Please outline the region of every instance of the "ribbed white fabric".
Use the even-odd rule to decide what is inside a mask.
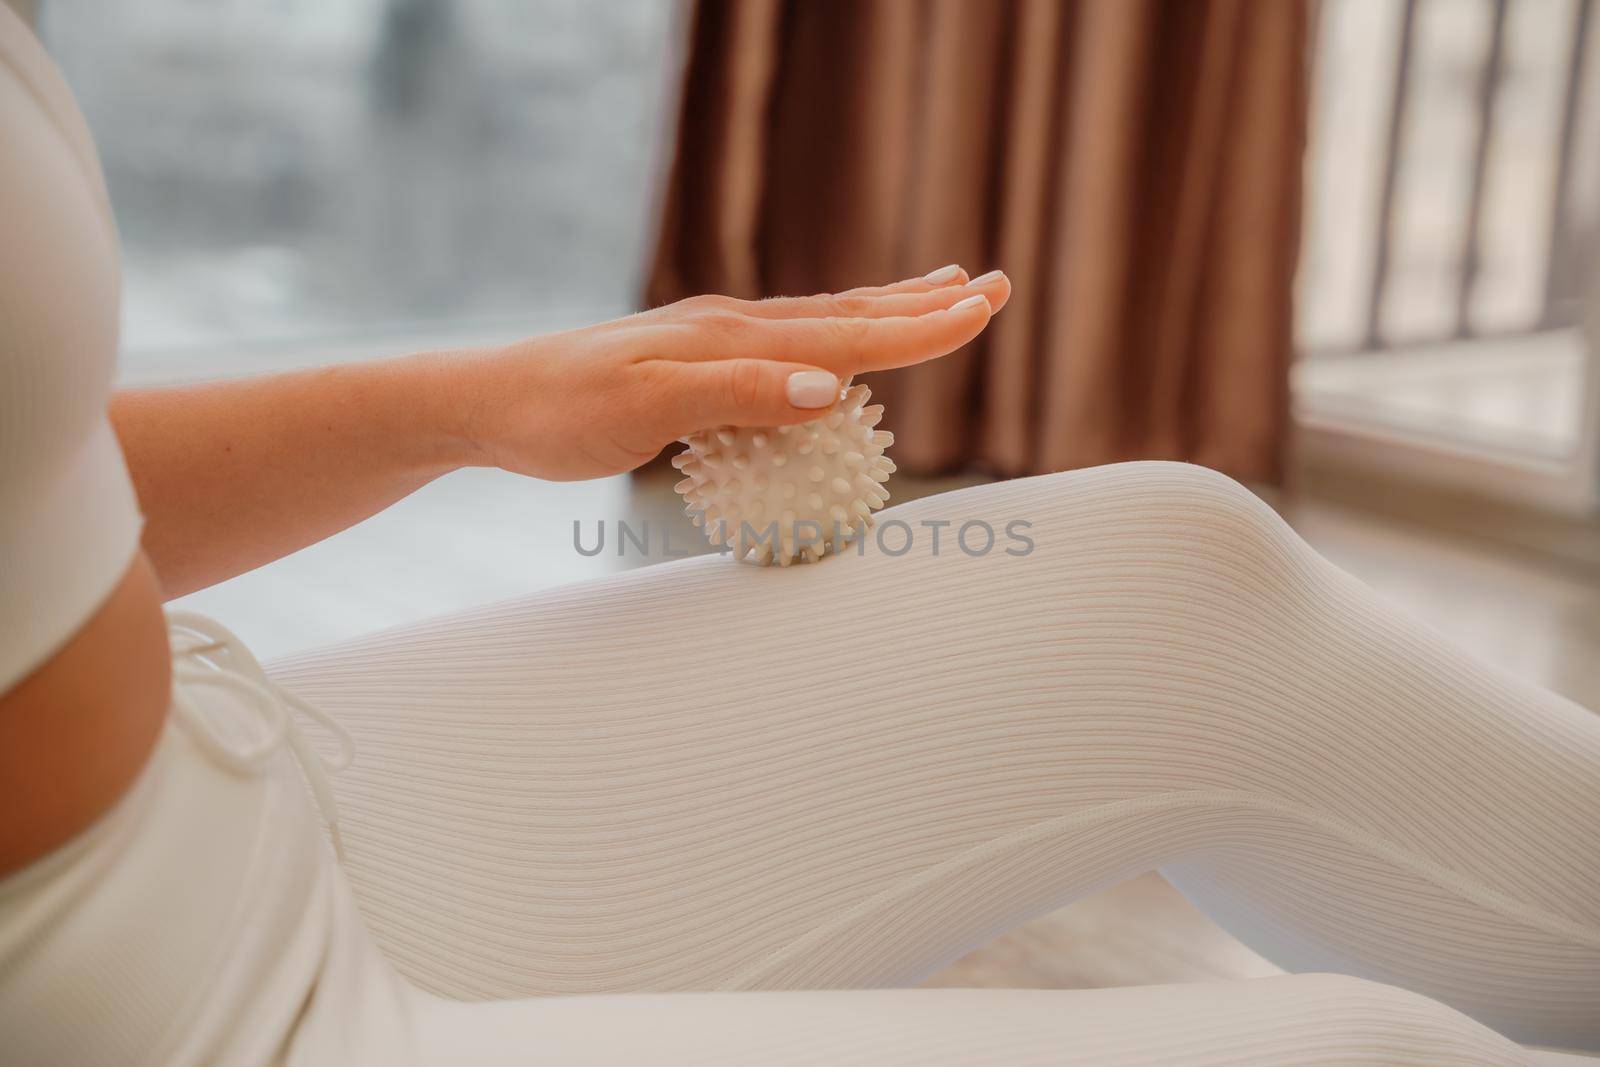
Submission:
[[[874,554],[786,572],[697,559],[390,634],[284,664],[279,674],[352,728],[363,755],[340,788],[355,896],[379,943],[419,988],[407,987],[368,937],[288,753],[272,744],[283,710],[235,649],[241,681],[212,686],[192,663],[176,675],[181,709],[136,788],[88,833],[0,884],[0,1059],[33,1065],[336,1063],[1032,1063],[1529,1062],[1520,1048],[1444,1004],[1522,1039],[1600,1048],[1600,726],[1585,710],[1480,666],[1385,607],[1312,553],[1239,487],[1194,468],[1136,464],[971,491],[898,508],[901,521],[1031,521],[1035,553],[970,557],[925,535],[905,557]],[[83,623],[123,571],[138,541],[138,508],[103,408],[116,336],[116,240],[91,143],[59,76],[9,7],[0,8],[0,620],[0,692],[31,670]],[[455,1003],[444,999],[649,990],[835,988],[910,983],[974,944],[1072,898],[1156,865],[1249,943],[1288,966],[1369,974],[1439,999],[1349,979],[1314,977],[1086,993],[927,991],[681,994]]]
[[[1024,558],[912,550],[778,572],[703,557],[410,628],[281,664],[275,674],[353,731],[360,753],[336,787],[349,864],[335,863],[298,767],[325,779],[285,714],[295,708],[224,630],[190,615],[174,616],[178,713],[134,791],[85,835],[0,884],[0,1060],[40,1067],[592,1063],[1021,1064],[1531,1063],[1540,1060],[1506,1038],[1594,1048],[1600,985],[1596,908],[1600,727],[1589,712],[1479,666],[1390,610],[1311,552],[1245,490],[1201,468],[1138,463],[972,490],[892,509],[900,521],[1028,520],[1036,550]],[[911,983],[972,945],[1082,894],[1157,865],[1251,944],[1289,967],[1341,969],[1394,983],[1324,976],[1093,992],[834,989]]]
[[[284,717],[290,703],[271,693],[244,650],[194,641],[196,635],[225,634],[212,624],[187,615],[174,630],[174,713],[152,758],[127,796],[86,832],[36,863],[0,881],[0,1063],[8,1067],[255,1067],[262,1064],[404,1065],[412,1053],[408,992],[367,935],[328,842],[322,840],[310,795],[296,767],[298,729]]]
[[[137,547],[141,520],[131,483],[104,412],[118,338],[119,271],[116,234],[92,141],[61,77],[16,13],[0,2],[0,621],[0,693],[5,691],[49,657],[89,617],[125,572]]]
[[[708,558],[668,564],[378,636],[279,664],[274,674],[355,734],[360,757],[337,783],[355,896],[380,945],[409,979],[439,996],[472,999],[643,991],[820,989],[907,984],[1017,923],[1155,866],[1256,949],[1293,970],[1344,970],[1433,997],[1518,1040],[1597,1049],[1600,1040],[1600,720],[1586,710],[1474,661],[1324,562],[1248,491],[1200,467],[1129,464],[974,489],[893,508],[888,518],[952,521],[936,557],[926,535],[902,558],[870,553],[783,572]],[[459,1008],[423,999],[415,1020],[427,1049],[453,1042],[492,1063],[494,1049],[558,1049],[574,1063],[633,1058],[825,1062],[964,1062],[974,1026],[1015,1062],[1049,1062],[1078,1040],[1138,1062],[1300,1062],[1355,1053],[1329,1036],[1331,1026],[1382,1062],[1515,1062],[1517,1048],[1420,997],[1352,982],[1299,979],[1198,990],[1114,994],[1150,998],[1148,1010],[1120,1015],[1079,994],[874,995],[861,999],[602,998]],[[969,519],[1031,522],[1032,554],[967,557],[949,535]],[[1032,1019],[996,1038],[986,1016]]]
[[[419,1052],[425,1063],[520,1067],[534,1061],[597,1067],[649,1064],[665,1067],[722,1067],[757,1064],[893,1067],[996,1064],[1019,1065],[1091,1064],[1112,1067],[1273,1067],[1334,1064],[1430,1065],[1592,1064],[1585,1058],[1525,1050],[1441,1004],[1402,989],[1338,975],[1298,975],[1254,980],[1082,991],[964,989],[644,994],[432,1005],[418,1013]]]

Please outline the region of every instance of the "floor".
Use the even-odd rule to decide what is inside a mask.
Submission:
[[[294,556],[183,601],[228,623],[265,658],[410,620],[650,563],[696,546],[697,534],[682,517],[670,487],[673,472],[565,485],[539,483],[494,472],[471,471],[444,479],[367,523]],[[1600,702],[1600,586],[1503,549],[1328,503],[1274,498],[1272,502],[1312,545],[1396,604],[1485,658],[1595,709]],[[1046,916],[972,953],[929,980],[941,986],[1098,987],[1272,974],[1276,969],[1216,927],[1157,875],[1151,873]],[[953,487],[961,481],[916,482],[899,476],[892,485],[898,500]],[[644,553],[617,536],[619,521],[650,545]],[[604,551],[592,552],[604,527]]]

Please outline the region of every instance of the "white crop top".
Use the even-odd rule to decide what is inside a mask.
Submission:
[[[119,275],[117,238],[99,164],[88,130],[61,76],[27,26],[4,2],[0,2],[0,693],[4,693],[50,657],[91,617],[131,563],[142,522],[122,455],[106,416],[118,334]]]

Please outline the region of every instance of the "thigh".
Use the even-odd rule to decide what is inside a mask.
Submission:
[[[649,990],[857,987],[909,983],[976,944],[1091,890],[1157,865],[1212,860],[1183,870],[1221,906],[1236,889],[1215,863],[1246,870],[1260,899],[1289,899],[1270,924],[1296,926],[1295,967],[1343,968],[1348,962],[1458,1004],[1533,991],[1557,1004],[1561,1035],[1590,1034],[1600,935],[1593,884],[1600,875],[1600,727],[1581,709],[1488,671],[1386,610],[1366,590],[1316,556],[1247,492],[1211,473],[1172,464],[1135,464],[982,487],[893,509],[916,536],[903,556],[874,551],[789,570],[759,569],[712,557],[664,565],[374,637],[278,666],[275,675],[342,720],[358,737],[358,762],[338,780],[351,882],[375,935],[402,971],[425,988],[464,999]],[[967,554],[953,540],[964,524],[1027,522],[1032,552]],[[1328,878],[1329,841],[1360,852]],[[1493,945],[1476,934],[1496,920]]]
[[[1082,991],[994,990],[907,990],[649,994],[480,1003],[426,1002],[414,1009],[422,1066],[509,1067],[545,1062],[602,1067],[648,1063],[662,1065],[749,1064],[926,1065],[1095,1063],[1110,1067],[1313,1064],[1520,1065],[1538,1062],[1521,1048],[1439,1003],[1390,987],[1338,976],[1305,975],[1232,982]]]
[[[1101,480],[1075,475],[956,494],[899,509],[902,519],[950,522],[936,553],[926,527],[903,556],[871,552],[803,568],[761,569],[714,557],[663,565],[393,632],[274,666],[274,677],[338,718],[357,737],[357,762],[336,780],[349,877],[376,936],[403,972],[428,990],[468,998],[654,990],[875,985],[909,981],[1023,919],[1159,862],[1143,810],[1100,806],[1142,797],[1160,783],[1129,775],[1140,741],[1115,741],[1117,689],[1126,669],[1098,624],[1108,600],[1096,572],[1118,549],[1076,532],[1115,510]],[[967,555],[953,541],[962,523],[985,521],[999,533],[1014,519],[1033,523],[1033,553]],[[1111,744],[1098,768],[1080,760],[1100,737]],[[1081,818],[1063,838],[1051,820]]]

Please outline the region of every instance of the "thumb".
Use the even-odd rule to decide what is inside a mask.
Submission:
[[[809,365],[747,358],[738,359],[672,363],[663,413],[671,436],[677,437],[715,426],[777,426],[807,421],[819,417],[840,399],[840,380],[832,372]]]

